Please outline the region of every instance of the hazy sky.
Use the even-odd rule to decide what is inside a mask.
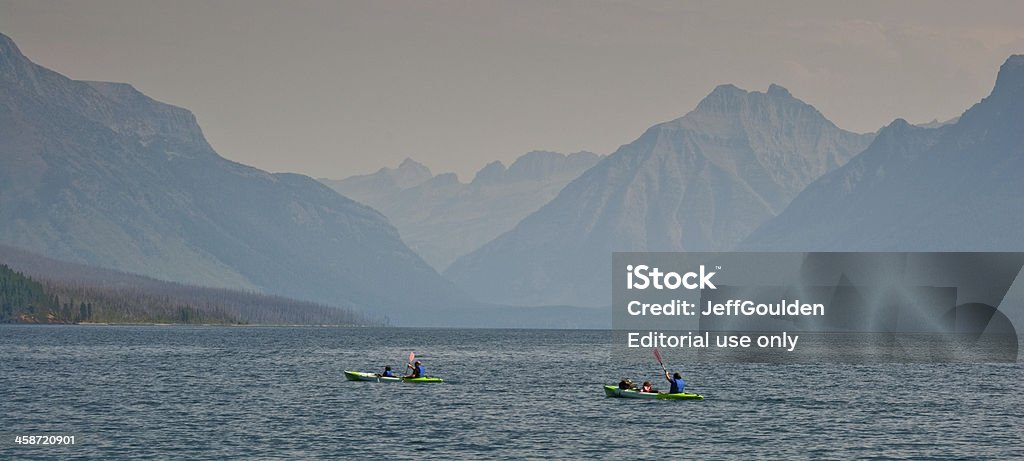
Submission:
[[[937,1],[744,2],[462,1],[92,1],[0,0],[0,32],[11,36],[30,59],[73,78],[127,82],[154,98],[193,110],[211,144],[222,156],[265,169],[339,178],[395,165],[406,157],[416,158],[436,172],[455,171],[464,180],[490,160],[508,161],[530,150],[611,152],[640,135],[650,125],[684,115],[718,84],[731,83],[749,90],[764,91],[770,82],[779,83],[847,130],[872,131],[898,117],[917,122],[954,117],[989,93],[999,65],[1012,53],[1024,53],[1024,1],[941,2]]]

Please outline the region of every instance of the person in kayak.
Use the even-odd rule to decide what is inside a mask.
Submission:
[[[394,374],[391,367],[389,366],[385,366],[384,370],[385,371],[381,374],[377,376],[384,377],[394,377]]]
[[[408,364],[407,367],[412,369],[412,373],[404,378],[416,378],[425,377],[425,370],[420,361],[416,360],[414,364]]]
[[[627,378],[623,378],[618,385],[619,389],[624,390],[628,390],[635,389],[636,385],[631,380]]]
[[[665,371],[665,376],[666,380],[670,382],[670,389],[669,393],[672,394],[683,393],[685,386],[685,382],[678,371],[671,377],[667,371]]]
[[[654,391],[652,387],[652,383],[649,381],[645,381],[640,389],[640,392],[649,393],[653,393]]]

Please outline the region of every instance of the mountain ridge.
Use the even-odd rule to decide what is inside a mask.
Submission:
[[[440,271],[458,257],[469,252],[513,227],[518,221],[554,197],[564,185],[595,164],[602,157],[583,151],[571,154],[563,154],[546,151],[533,151],[520,156],[507,167],[500,161],[493,161],[482,167],[468,183],[461,182],[453,172],[429,176],[429,169],[410,159],[406,159],[396,168],[383,168],[372,174],[356,176],[340,180],[320,179],[340,193],[378,209],[398,228],[403,240]],[[399,182],[399,177],[416,179]]]
[[[1024,224],[1024,183],[1018,179],[1024,175],[1024,63],[1024,55],[1012,55],[1001,67],[991,94],[969,108],[956,121],[933,128],[916,127],[899,118],[883,129],[870,147],[847,164],[812,183],[776,218],[765,223],[737,247],[744,250],[799,251],[1024,251],[1024,240],[1017,235]]]
[[[793,97],[787,89],[774,84],[765,92],[748,92],[728,83],[717,87],[685,116],[649,127],[640,137],[608,156],[566,186],[556,198],[522,220],[515,228],[453,263],[444,274],[469,293],[503,303],[534,305],[552,304],[605,306],[610,275],[605,271],[613,251],[716,251],[730,248],[762,222],[781,211],[796,194],[813,179],[841,165],[867,145],[872,136],[842,131],[810,105]]]
[[[471,302],[402,242],[397,232],[377,210],[346,198],[311,178],[291,173],[273,174],[222,158],[208,145],[191,111],[153,100],[127,84],[75,81],[28,61],[9,38],[2,37],[0,49],[0,242],[53,258],[141,274],[165,280],[217,287],[251,290],[333,305],[355,306],[371,312],[386,311],[397,319],[439,306],[464,305]]]

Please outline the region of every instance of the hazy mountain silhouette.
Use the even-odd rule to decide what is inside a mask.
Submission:
[[[513,304],[607,305],[609,298],[611,252],[616,251],[705,251],[731,249],[759,225],[782,211],[808,183],[841,165],[868,145],[872,137],[840,130],[813,107],[793,97],[786,89],[772,84],[765,93],[748,92],[731,85],[721,85],[684,117],[654,126],[566,186],[555,199],[524,219],[511,231],[456,261],[444,274],[478,298]]]
[[[586,151],[567,155],[550,152],[535,151],[523,155],[507,167],[498,160],[483,167],[468,184],[460,182],[454,174],[449,173],[433,176],[428,168],[410,159],[404,160],[398,168],[383,168],[376,173],[339,180],[320,179],[326,184],[345,195],[381,211],[398,229],[404,241],[433,266],[441,271],[457,258],[474,250],[514,227],[519,221],[551,200],[567,184],[599,161],[601,157]]]
[[[309,177],[295,174],[272,174],[221,158],[206,142],[194,116],[186,110],[152,100],[127,84],[75,81],[28,61],[9,38],[0,34],[0,242],[50,257],[198,285],[248,289],[331,304],[400,313],[464,302],[455,288],[402,243],[395,229],[377,211],[346,198]]]
[[[765,224],[740,245],[740,249],[818,251],[1024,251],[1024,121],[1024,55],[1014,55],[1002,65],[991,95],[974,105],[953,123],[933,128],[916,127],[898,119],[882,130],[868,149],[841,168],[819,179],[802,192],[782,214]]]
[[[429,168],[407,157],[397,168],[383,168],[372,174],[352,176],[341,180],[322,178],[318,180],[350,198],[380,210],[376,205],[382,203],[387,204],[396,200],[401,191],[417,186],[434,177]]]

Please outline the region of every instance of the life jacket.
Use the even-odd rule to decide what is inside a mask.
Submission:
[[[394,375],[392,370],[385,370],[383,374],[381,375],[384,377],[393,377]]]
[[[424,366],[420,365],[415,367],[416,371],[415,375],[418,377],[425,377],[425,371]]]
[[[671,380],[671,386],[670,393],[683,393],[685,386],[685,382],[682,378],[679,378]]]

